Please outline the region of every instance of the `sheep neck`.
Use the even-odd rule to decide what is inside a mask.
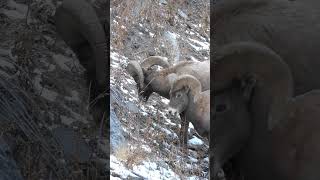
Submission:
[[[272,153],[268,150],[271,145],[272,131],[269,129],[270,118],[273,118],[277,120],[274,124],[278,124],[285,119],[286,115],[287,104],[290,98],[290,88],[283,86],[279,86],[282,88],[278,89],[279,84],[267,83],[255,87],[254,93],[250,106],[249,104],[251,115],[251,134],[246,147],[244,151],[242,152],[244,159],[238,160],[245,162],[245,166],[241,166],[250,174],[254,174],[253,176],[255,177],[262,174],[266,174],[271,175],[268,177],[278,177],[275,167],[275,161],[272,157]],[[264,162],[259,165],[255,165],[255,171],[251,173],[251,164],[255,162]],[[268,173],[267,174],[266,169],[268,169]]]
[[[150,86],[153,90],[155,92],[164,97],[169,98],[169,93],[171,85],[170,84],[166,77],[161,75],[161,76],[157,74],[153,74],[155,75],[152,75],[147,78],[147,82],[148,82],[146,86]]]

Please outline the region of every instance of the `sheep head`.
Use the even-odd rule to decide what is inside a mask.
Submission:
[[[213,106],[211,106],[211,111],[214,115],[212,118],[213,128],[210,139],[213,147],[211,151],[214,155],[213,169],[212,171],[214,176],[218,177],[223,165],[228,161],[228,159],[237,153],[241,149],[238,147],[242,147],[245,145],[250,134],[249,134],[251,126],[250,121],[249,104],[250,102],[247,94],[252,91],[252,82],[241,82],[236,80],[231,83],[229,87],[225,87],[220,89],[217,89],[213,92],[214,96],[213,102]],[[229,128],[231,127],[237,127],[235,128]]]
[[[177,77],[173,83],[172,83],[170,92],[168,93],[170,94],[169,111],[171,113],[182,113],[188,106],[190,99],[193,101],[196,94],[201,92],[201,85],[200,81],[193,76],[189,75],[182,75],[178,77]]]
[[[149,97],[153,92],[153,90],[151,86],[150,85],[151,81],[153,80],[155,75],[154,76],[155,71],[150,68],[154,66],[154,65],[158,65],[164,68],[168,68],[169,64],[166,57],[156,56],[151,56],[144,60],[143,60],[141,64],[140,64],[136,61],[131,61],[126,68],[129,73],[134,79],[137,84],[138,91],[140,100],[147,101]]]
[[[293,88],[291,73],[287,65],[278,55],[268,48],[260,44],[248,42],[238,42],[226,45],[217,50],[214,59],[213,92],[214,96],[212,136],[215,157],[218,164],[222,165],[227,161],[244,148],[246,144],[252,142],[248,140],[255,139],[260,140],[282,120],[286,113],[284,109],[292,96]]]
[[[252,88],[253,90],[250,98],[252,111],[254,116],[258,116],[254,119],[261,119],[261,114],[266,114],[269,116],[265,118],[266,122],[260,122],[270,130],[274,127],[274,126],[283,116],[282,108],[287,102],[293,94],[293,82],[290,70],[286,63],[275,53],[270,49],[261,44],[249,42],[238,42],[236,43],[231,43],[218,49],[214,57],[214,74],[213,78],[214,84],[214,89],[230,86],[233,80],[242,80],[250,78],[255,79],[256,82]]]

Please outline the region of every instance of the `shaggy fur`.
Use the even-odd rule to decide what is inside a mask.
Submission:
[[[154,70],[149,68],[147,69],[139,68],[136,61],[128,65],[127,70],[136,81],[139,94],[139,97],[147,101],[150,95],[155,92],[164,97],[170,99],[169,93],[172,83],[177,76],[183,74],[189,74],[195,77],[199,80],[204,91],[210,89],[210,61],[199,62],[183,61],[175,65],[168,68],[165,68],[159,71]],[[180,140],[183,147],[186,148],[187,140],[187,131],[189,123],[184,115],[180,114],[181,121]],[[144,82],[140,82],[142,79]]]
[[[212,135],[213,143],[213,152],[216,165],[214,166],[213,175],[228,161],[233,160],[236,170],[239,170],[244,179],[251,180],[266,180],[270,179],[277,180],[311,180],[320,178],[320,173],[317,168],[320,166],[320,147],[315,139],[319,139],[320,118],[320,91],[312,91],[300,96],[293,98],[292,93],[293,89],[292,76],[287,64],[278,56],[275,55],[271,50],[260,44],[254,43],[233,43],[217,51],[221,54],[215,66],[214,81],[219,85],[214,87],[214,107],[213,111],[214,119],[213,123],[214,131]],[[234,52],[232,49],[238,49]],[[272,71],[268,71],[269,67]]]
[[[320,52],[317,47],[320,47],[320,24],[318,20],[320,17],[320,1],[314,1],[310,2],[302,1],[274,0],[223,0],[215,4],[212,12],[214,17],[210,25],[214,32],[211,38],[214,39],[214,49],[233,42],[239,42],[243,41],[250,42],[258,42],[269,48],[282,58],[288,65],[292,72],[295,85],[294,90],[295,95],[301,94],[320,87],[319,75],[320,63],[318,59]]]
[[[91,84],[91,95],[90,99],[91,101],[98,97],[99,94],[103,93],[107,93],[107,80],[109,59],[107,51],[108,49],[107,44],[107,40],[104,29],[93,7],[85,0],[64,0],[61,6],[58,7],[55,14],[55,21],[56,29],[62,38],[71,48],[75,53],[81,63],[87,71],[88,85]],[[93,112],[94,118],[98,121],[100,121],[104,113],[107,109],[107,96],[99,99],[97,103],[94,105]]]
[[[183,113],[185,116],[187,122],[191,122],[194,125],[195,129],[201,136],[208,137],[210,129],[210,95],[209,90],[202,92],[201,83],[194,77],[190,75],[180,75],[173,83],[170,92],[170,98],[169,109],[175,110],[179,113]]]

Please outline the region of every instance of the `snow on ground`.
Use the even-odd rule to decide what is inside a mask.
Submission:
[[[194,39],[189,38],[189,41],[193,42],[188,44],[190,44],[190,45],[198,51],[201,50],[209,50],[210,43],[206,42],[202,42]],[[192,44],[193,43],[195,44]]]
[[[173,151],[178,151],[179,145],[174,145],[169,140],[178,142],[178,138],[177,131],[180,127],[179,120],[178,122],[173,119],[168,117],[167,109],[165,109],[168,106],[169,100],[158,96],[157,98],[151,97],[148,102],[144,103],[139,102],[136,88],[136,84],[132,77],[128,75],[124,68],[129,62],[128,58],[116,52],[111,52],[111,74],[118,74],[111,77],[111,87],[116,87],[124,96],[124,102],[132,102],[138,105],[139,113],[146,118],[150,116],[158,116],[164,120],[160,123],[152,122],[149,127],[138,129],[135,127],[124,125],[124,131],[129,134],[131,141],[137,141],[132,144],[139,144],[140,151],[147,155],[140,160],[137,164],[134,164],[129,168],[124,165],[127,162],[123,162],[114,155],[111,156],[111,174],[118,174],[111,177],[114,179],[118,178],[123,179],[130,177],[134,178],[137,177],[147,179],[179,179],[182,177],[189,179],[194,179],[194,176],[181,176],[180,172],[174,169],[177,165],[171,166],[172,162],[177,161],[182,158],[179,153],[180,152],[173,153]],[[152,141],[152,139],[139,140],[141,135],[136,136],[134,131],[139,131],[146,134],[148,131],[155,134],[162,134],[159,136],[163,136],[169,141]],[[195,165],[190,164],[199,164],[199,155],[198,153],[194,151],[196,155],[187,157],[184,161],[189,162],[181,169],[188,169]],[[198,149],[204,146],[204,142],[200,139],[194,136],[188,142],[189,146]],[[156,145],[165,147],[164,153],[160,152],[160,150],[155,150],[151,147],[158,146]],[[191,123],[188,132],[190,133],[195,131]],[[160,103],[165,108],[160,110],[157,106]],[[127,124],[130,124],[130,120],[120,119]],[[202,156],[202,162],[207,163],[203,160],[208,156]],[[166,160],[169,158],[164,155],[170,155],[170,160]],[[200,164],[198,171],[202,169]],[[207,172],[202,172],[202,174],[206,174]],[[205,146],[206,150],[209,146]],[[169,127],[175,127],[172,129]],[[201,152],[201,154],[206,152]]]
[[[111,155],[111,179],[163,179],[167,180],[176,179],[208,179],[209,160],[207,151],[209,147],[206,139],[199,138],[191,122],[188,131],[188,141],[189,149],[185,154],[181,151],[178,134],[181,126],[179,116],[174,117],[168,114],[167,108],[169,103],[168,99],[163,98],[155,93],[152,94],[147,102],[139,102],[135,80],[124,70],[131,60],[143,60],[146,56],[140,53],[146,50],[138,48],[152,41],[152,38],[160,38],[150,24],[139,21],[133,29],[128,28],[129,40],[133,47],[127,47],[123,50],[120,50],[115,47],[111,47],[111,88],[116,89],[123,97],[123,104],[130,108],[122,108],[116,105],[112,105],[123,127],[128,143]],[[159,49],[166,49],[175,53],[167,59],[173,64],[187,57],[193,61],[201,61],[209,59],[209,39],[201,35],[198,30],[203,26],[192,23],[190,28],[185,29],[188,16],[184,12],[179,11],[179,18],[177,23],[180,23],[181,29],[175,29],[176,27],[163,30],[161,38],[169,43],[170,47],[159,43],[159,48],[155,55],[163,55]],[[163,24],[154,23],[159,29],[164,28]],[[152,43],[145,46],[156,46]],[[182,51],[181,46],[187,48]],[[114,25],[119,24],[115,20]],[[117,19],[122,19],[118,15]]]
[[[151,123],[151,131],[154,133],[161,133],[168,139],[174,141],[178,141],[177,131],[169,128],[170,127],[175,127],[175,129],[179,129],[180,124],[172,119],[167,117],[167,109],[159,111],[158,107],[154,107],[160,102],[152,98],[146,103],[139,103],[138,98],[135,81],[125,71],[123,67],[128,64],[129,60],[126,57],[115,52],[111,52],[111,74],[116,73],[122,74],[120,76],[115,76],[111,77],[111,86],[118,88],[124,96],[125,102],[133,102],[139,105],[139,110],[142,115],[146,117],[156,115],[165,120],[161,124],[155,123]],[[132,137],[130,138],[139,141],[135,143],[141,144],[141,150],[150,154],[155,154],[148,157],[144,157],[143,160],[129,168],[125,167],[124,163],[118,160],[116,156],[112,155],[111,162],[111,174],[117,174],[118,177],[112,176],[113,180],[117,178],[124,179],[131,177],[137,177],[148,179],[180,179],[180,172],[175,172],[167,161],[165,156],[158,152],[155,152],[148,144],[151,142],[147,139],[145,144],[136,137]],[[178,156],[179,153],[170,153],[170,149],[177,149],[178,147],[173,148],[171,142],[167,142],[155,142],[151,143],[151,146],[160,144],[166,148],[166,150],[170,156],[176,156],[176,157],[169,157],[177,160],[182,157]],[[194,136],[188,142],[191,147],[198,148],[204,144],[202,140]],[[199,161],[197,156],[189,156],[186,161],[190,162],[185,164],[187,169],[192,164],[197,164]],[[165,108],[168,104],[169,100],[164,98],[158,97]],[[130,126],[124,128],[127,133],[131,135],[132,131],[138,130]],[[194,132],[192,123],[188,131],[189,133]],[[194,175],[186,178],[191,179],[195,179]],[[204,159],[208,156],[204,156],[202,160],[205,163]],[[140,129],[141,133],[146,129]],[[156,157],[158,161],[153,161]],[[163,156],[160,158],[156,156]],[[203,172],[204,175],[207,172]],[[199,169],[201,169],[200,165]]]

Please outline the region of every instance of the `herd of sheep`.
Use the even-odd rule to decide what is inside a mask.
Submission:
[[[170,109],[176,111],[180,114],[181,122],[180,140],[183,147],[186,147],[187,141],[187,132],[190,121],[193,124],[198,133],[203,136],[209,136],[210,106],[210,99],[209,95],[210,83],[210,61],[197,62],[187,61],[182,61],[172,66],[169,65],[167,58],[158,56],[151,56],[139,63],[136,61],[131,61],[127,67],[127,70],[136,82],[139,95],[139,99],[146,101],[153,92],[157,93],[162,96],[169,99],[170,97]],[[160,66],[164,69],[159,70],[159,71],[152,67],[156,65]]]
[[[141,62],[131,61],[127,67],[128,72],[136,82],[140,100],[147,101],[150,95],[154,92],[170,100],[169,105],[169,112],[180,114],[181,121],[180,140],[183,148],[187,148],[187,130],[190,121],[201,136],[210,138],[210,170],[212,179],[279,180],[320,180],[320,144],[318,140],[320,136],[320,90],[319,70],[320,44],[320,11],[319,2],[280,0],[222,0],[215,3],[212,13],[213,18],[210,25],[212,29],[211,37],[213,52],[210,61],[198,62],[190,61],[181,61],[173,66],[169,64],[167,58],[159,56],[151,56]],[[89,79],[95,81],[98,87],[103,87],[106,80],[108,58],[105,57],[106,35],[105,26],[97,16],[93,8],[84,1],[65,0],[56,13],[56,26],[63,39],[69,44],[88,71]],[[213,102],[210,107],[210,62],[214,65],[211,79]],[[232,164],[232,171],[225,167]],[[157,66],[163,67],[159,70],[153,67]],[[210,133],[210,123],[213,128]]]

